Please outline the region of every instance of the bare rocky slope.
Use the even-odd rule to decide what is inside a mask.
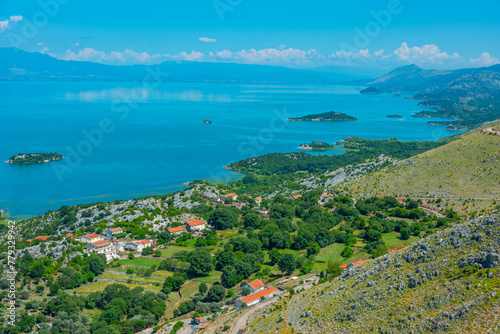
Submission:
[[[339,277],[293,296],[281,298],[278,303],[256,312],[245,333],[460,333],[491,333],[500,331],[499,311],[500,257],[500,220],[496,216],[480,218],[459,224],[430,236],[398,252],[389,254],[346,271]]]

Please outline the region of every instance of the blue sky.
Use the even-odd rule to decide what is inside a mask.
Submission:
[[[473,2],[440,0],[320,1],[203,0],[162,1],[92,0],[1,0],[0,5],[0,46],[16,46],[27,51],[42,52],[65,60],[85,60],[113,64],[155,63],[166,60],[221,61],[264,64],[297,67],[316,67],[334,65],[349,65],[374,68],[389,68],[409,63],[415,63],[425,68],[450,68],[493,65],[500,59],[500,1],[486,0]],[[44,8],[39,3],[51,4]]]

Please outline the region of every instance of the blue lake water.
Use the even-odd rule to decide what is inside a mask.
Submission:
[[[403,140],[433,140],[453,134],[442,127],[426,125],[427,118],[410,118],[411,114],[425,109],[416,106],[418,102],[387,94],[375,95],[361,95],[358,87],[333,85],[235,84],[207,83],[162,83],[152,87],[145,87],[139,82],[0,82],[1,161],[21,152],[58,152],[65,156],[63,160],[40,165],[23,166],[0,163],[0,207],[16,218],[39,214],[66,205],[123,199],[155,194],[162,194],[184,188],[183,183],[195,179],[230,180],[238,178],[240,174],[224,170],[223,166],[242,159],[272,152],[296,152],[298,145],[316,140],[332,143],[346,137],[354,136],[377,139],[396,138]],[[324,112],[333,110],[357,117],[359,121],[338,123],[328,122],[287,122],[286,118]],[[399,114],[405,117],[399,119],[386,118],[390,114]],[[204,119],[211,120],[212,124],[201,123]],[[340,154],[339,150],[329,154]]]

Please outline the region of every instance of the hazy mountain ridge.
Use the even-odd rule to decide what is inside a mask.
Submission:
[[[116,81],[141,81],[152,71],[167,74],[158,79],[162,81],[229,82],[279,82],[302,83],[331,83],[363,77],[355,71],[348,71],[339,67],[337,72],[333,67],[324,72],[265,65],[207,62],[183,62],[167,61],[157,65],[150,65],[150,71],[146,65],[126,65],[120,66],[81,61],[69,61],[59,60],[46,54],[28,52],[14,48],[0,48],[0,80],[62,80]]]

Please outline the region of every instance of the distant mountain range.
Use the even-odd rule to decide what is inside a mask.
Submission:
[[[488,67],[478,68],[469,68],[453,70],[425,70],[415,65],[409,65],[400,67],[382,76],[375,80],[365,82],[366,85],[373,86],[385,91],[403,91],[422,92],[441,89],[445,89],[448,85],[455,86],[463,80],[469,82],[469,87],[477,78],[479,82],[484,82],[486,72],[500,73],[500,64]],[[494,83],[491,87],[496,87]]]
[[[169,61],[156,65],[150,65],[153,69],[168,73],[168,76],[161,78],[162,81],[211,82],[269,82],[292,83],[336,83],[349,80],[369,79],[369,77],[363,69],[348,68],[336,66],[311,70],[295,69],[275,66],[208,62],[182,62]],[[103,81],[142,81],[148,73],[146,65],[119,66],[80,61],[68,61],[60,60],[45,54],[28,52],[15,48],[0,48],[0,80],[68,80]],[[371,71],[370,74],[378,74],[377,71]]]

